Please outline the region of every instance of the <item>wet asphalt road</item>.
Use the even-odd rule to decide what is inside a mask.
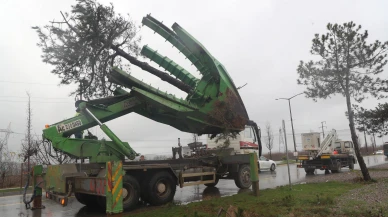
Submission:
[[[71,197],[66,208],[52,201],[43,199],[43,204],[47,207],[42,210],[26,210],[22,201],[23,200],[21,195],[17,195],[13,196],[0,197],[0,216],[9,217],[59,217],[72,216],[76,217],[97,216],[106,216],[102,213],[98,213],[85,207],[77,201],[74,197]],[[177,189],[174,200],[182,204],[217,197],[225,196],[243,192],[250,191],[250,189],[241,190],[236,187],[233,180],[220,180],[217,187],[210,188],[203,185],[186,187],[181,189]],[[287,165],[281,165],[277,167],[275,172],[263,171],[259,173],[260,189],[273,188],[279,186],[288,184],[288,180]],[[295,164],[291,164],[290,167],[291,179],[292,183],[305,182],[312,176],[306,176],[303,169],[298,169]],[[388,162],[387,158],[383,155],[379,155],[377,156],[372,156],[364,157],[366,163],[368,167],[386,163]],[[324,171],[319,171],[318,169],[316,176],[324,176]],[[355,165],[355,169],[359,169],[358,165]],[[343,169],[343,171],[347,171],[347,169]]]

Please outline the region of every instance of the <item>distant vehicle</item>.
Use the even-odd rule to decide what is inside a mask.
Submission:
[[[336,131],[333,129],[326,137],[321,143],[320,138],[320,133],[306,133],[302,134],[302,143],[303,151],[309,153],[307,154],[297,156],[300,163],[297,167],[305,169],[306,174],[315,174],[315,169],[325,170],[325,173],[330,173],[329,170],[333,173],[339,173],[343,167],[347,167],[352,170],[354,169],[354,164],[358,163],[355,157],[354,147],[352,141],[343,141],[339,140]]]
[[[384,153],[384,151],[383,150],[379,150],[375,152],[375,155],[383,155]]]
[[[259,171],[262,170],[266,170],[275,171],[277,165],[275,164],[277,163],[272,160],[265,158],[267,157],[261,156],[258,161],[259,163]]]
[[[386,141],[383,146],[383,149],[384,155],[388,157],[388,144]]]

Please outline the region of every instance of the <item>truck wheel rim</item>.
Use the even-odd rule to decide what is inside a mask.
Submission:
[[[155,188],[156,192],[159,197],[163,197],[168,196],[169,192],[170,192],[170,188],[167,182],[169,181],[167,180],[160,180],[160,181],[156,183]]]
[[[166,191],[166,187],[164,183],[158,183],[157,188],[159,194],[161,194],[165,192]]]
[[[242,181],[245,183],[249,183],[250,181],[250,175],[248,171],[247,170],[243,172],[242,175]]]
[[[123,188],[122,191],[123,198],[126,198],[128,196],[128,192],[127,189]]]
[[[132,197],[134,197],[134,193],[135,191],[134,187],[130,184],[125,183],[122,189],[123,191],[122,190],[123,198],[123,203],[124,201],[128,201],[132,200]]]

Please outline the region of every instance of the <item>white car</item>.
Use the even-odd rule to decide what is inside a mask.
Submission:
[[[261,156],[258,161],[259,165],[259,171],[262,170],[266,170],[275,171],[276,167],[276,162],[275,162],[272,160],[265,158],[267,157]]]
[[[375,155],[383,155],[384,153],[384,151],[383,150],[379,150],[375,152]]]

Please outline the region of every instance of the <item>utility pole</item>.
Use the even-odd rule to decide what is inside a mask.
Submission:
[[[27,152],[28,162],[27,167],[28,165],[28,174],[30,171],[30,160],[31,144],[31,114],[30,99],[30,95],[27,91],[28,99],[27,116],[28,114],[27,121],[27,137],[28,147]]]
[[[281,141],[280,143],[281,139],[280,141],[281,135],[281,127],[279,130],[279,153],[281,153]]]
[[[289,98],[278,98],[274,100],[284,99],[282,100],[288,100],[289,104],[289,109],[291,121],[292,131],[293,136],[294,148],[294,153],[296,153],[297,152],[296,147],[295,135],[294,130],[293,121],[291,107],[290,100],[295,97],[304,93],[304,92],[297,94]]]
[[[297,152],[296,147],[295,135],[294,130],[292,115],[291,108],[290,100],[288,100],[289,104],[290,115],[291,119],[292,132],[293,136],[294,148],[294,152]]]
[[[368,149],[366,136],[366,132],[365,123],[364,126],[364,135],[366,150],[368,154]]]
[[[324,129],[325,127],[328,128],[325,126],[323,126],[323,123],[326,123],[326,121],[322,121],[321,123],[321,127],[319,128],[322,128],[323,138],[324,140],[325,138],[325,134]]]
[[[282,122],[284,134],[284,139],[287,152],[286,154],[287,164],[288,171],[289,183],[290,190],[292,189],[291,180],[290,174],[289,161],[288,154],[287,141],[286,134],[285,123],[283,119]]]

